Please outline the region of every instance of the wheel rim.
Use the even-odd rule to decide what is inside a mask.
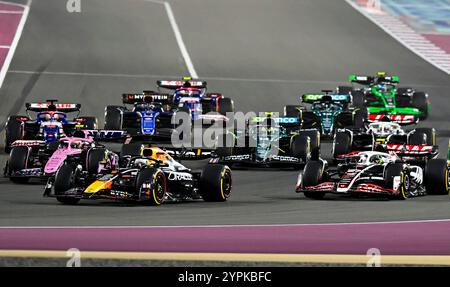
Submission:
[[[153,194],[155,203],[160,204],[161,204],[164,199],[166,188],[166,184],[164,176],[162,173],[158,172],[157,176],[156,174],[155,184],[153,190]]]
[[[221,179],[221,194],[223,199],[225,199],[229,197],[231,191],[232,181],[231,176],[228,170],[226,169],[225,169],[222,174]]]

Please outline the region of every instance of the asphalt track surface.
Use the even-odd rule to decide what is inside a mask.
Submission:
[[[419,58],[381,30],[343,1],[313,0],[290,1],[250,0],[209,1],[205,0],[170,0],[171,5],[189,54],[200,78],[207,80],[211,91],[219,91],[234,99],[237,109],[244,111],[282,111],[284,104],[296,104],[300,94],[334,88],[339,84],[345,84],[349,73],[374,73],[378,71],[397,73],[402,83],[427,91],[430,95],[432,106],[431,117],[422,125],[435,127],[438,131],[438,143],[441,147],[441,157],[445,157],[448,140],[450,77]],[[83,106],[83,113],[103,118],[104,105],[119,104],[121,92],[137,92],[154,87],[155,80],[163,78],[176,78],[189,74],[176,41],[163,5],[141,0],[82,0],[82,13],[67,13],[64,0],[34,0],[26,25],[0,94],[0,121],[4,121],[8,115],[23,112],[24,102],[56,97],[62,102],[80,102]],[[320,201],[309,200],[293,192],[297,175],[297,171],[261,170],[233,170],[234,188],[232,196],[227,203],[190,202],[153,207],[129,205],[111,202],[83,202],[76,206],[62,206],[53,199],[42,198],[43,186],[37,183],[14,185],[4,178],[0,179],[0,226],[65,226],[158,225],[282,224],[301,223],[362,222],[434,219],[450,219],[450,196],[429,196],[401,201],[348,199],[330,196]],[[200,168],[204,162],[184,162],[189,166]],[[329,155],[329,145],[324,145],[323,154]],[[1,155],[2,167],[7,155]]]

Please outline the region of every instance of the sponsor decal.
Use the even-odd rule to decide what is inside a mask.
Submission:
[[[90,136],[94,138],[99,138],[104,139],[122,137],[125,133],[124,131],[110,130],[87,130],[85,131],[89,134],[87,135]]]
[[[274,160],[288,162],[299,162],[300,160],[298,158],[286,156],[272,156],[273,161]]]
[[[393,189],[397,191],[399,189],[401,182],[401,177],[399,176],[395,176],[393,180]]]
[[[194,178],[193,177],[191,174],[185,173],[174,172],[170,172],[168,175],[168,180],[175,181],[190,181]]]
[[[247,154],[248,155],[233,155],[224,157],[224,160],[227,161],[233,161],[250,160],[251,158],[251,156]]]
[[[122,198],[126,198],[130,196],[129,195],[128,192],[121,191],[111,190],[110,193],[110,195]]]

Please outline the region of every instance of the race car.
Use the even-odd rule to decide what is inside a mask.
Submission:
[[[54,197],[60,202],[66,204],[76,204],[82,199],[106,199],[130,202],[140,202],[147,205],[159,205],[166,201],[179,201],[197,199],[201,199],[205,201],[218,202],[226,201],[231,194],[232,184],[231,169],[224,165],[210,164],[205,166],[201,172],[194,172],[173,159],[169,154],[157,147],[148,147],[142,149],[142,155],[135,156],[127,155],[124,151],[121,157],[126,162],[123,167],[112,169],[108,172],[99,174],[94,180],[84,172],[79,170],[75,164],[69,163],[62,165],[51,182],[47,186],[44,195]],[[133,146],[130,150],[137,150]]]
[[[125,106],[107,106],[105,110],[105,129],[117,130],[124,129],[134,136],[146,136],[156,138],[170,138],[174,129],[182,122],[182,114],[180,120],[177,117],[180,112],[186,113],[192,121],[200,121],[205,125],[211,124],[215,121],[227,121],[226,113],[234,112],[234,105],[232,100],[216,93],[206,93],[206,82],[202,81],[195,81],[190,79],[186,79],[182,81],[157,81],[158,87],[176,91],[172,94],[150,91],[145,91],[140,94],[124,94],[122,100],[123,104],[128,105],[133,105],[133,109],[129,109]]]
[[[360,107],[367,106],[369,114],[376,115],[411,115],[417,117],[421,120],[427,119],[430,104],[428,94],[408,87],[397,87],[399,80],[398,76],[390,76],[383,72],[379,72],[376,76],[370,76],[350,75],[349,80],[353,83],[358,84],[363,86],[363,88],[358,88],[343,86],[337,88],[339,93],[350,93],[354,99],[355,105]]]
[[[207,83],[204,81],[194,80],[190,77],[184,77],[182,81],[163,80],[157,81],[158,89],[163,89],[174,90],[173,97],[173,104],[175,108],[185,107],[191,111],[193,120],[202,119],[207,119],[216,120],[216,118],[211,118],[211,115],[206,115],[209,113],[216,113],[225,117],[227,113],[234,113],[234,104],[232,99],[224,97],[224,95],[219,93],[207,93]]]
[[[392,121],[390,117],[386,116],[380,119],[374,120],[360,129],[338,129],[334,138],[332,152],[334,158],[337,159],[342,155],[355,151],[371,151],[379,149],[395,152],[405,158],[409,157],[414,161],[421,160],[426,160],[434,158],[438,155],[438,147],[436,144],[436,132],[434,128],[418,128],[408,131],[404,130],[398,122]],[[414,118],[410,122],[415,123]]]
[[[320,199],[324,197],[326,193],[343,194],[357,196],[380,196],[390,198],[401,199],[428,194],[444,195],[449,193],[449,171],[445,159],[431,159],[424,163],[415,165],[402,160],[396,155],[373,151],[356,152],[341,156],[342,163],[333,169],[328,167],[327,162],[322,159],[309,161],[305,166],[304,170],[299,174],[295,191],[304,193],[307,198]]]
[[[300,129],[300,119],[297,117],[277,117],[272,113],[268,112],[263,116],[250,118],[247,123],[246,130],[220,135],[217,140],[217,146],[212,155],[210,162],[226,164],[231,167],[232,164],[288,167],[300,168],[310,157],[312,151],[320,148],[320,132],[316,129]]]
[[[4,175],[14,182],[21,183],[27,182],[32,178],[37,178],[42,180],[46,180],[50,177],[54,176],[60,166],[67,162],[73,163],[78,165],[90,175],[98,173],[100,169],[116,167],[119,163],[118,155],[110,151],[94,140],[94,139],[88,131],[75,132],[75,137],[65,137],[48,144],[42,141],[15,141],[4,169]]]
[[[302,120],[302,128],[315,128],[319,130],[323,139],[332,139],[336,128],[341,128],[351,126],[361,126],[367,116],[367,112],[365,108],[359,108],[351,106],[350,105],[352,98],[350,94],[337,94],[330,90],[322,90],[323,94],[304,94],[301,98],[302,103],[310,105],[310,110],[303,106],[293,105],[284,106],[285,116],[292,117],[300,117]]]
[[[26,110],[27,116],[19,115],[13,115],[9,117],[5,125],[5,152],[10,152],[12,143],[17,140],[40,140],[49,143],[57,140],[62,137],[69,136],[75,131],[81,129],[97,129],[97,119],[93,117],[78,116],[80,112],[81,108],[81,104],[65,104],[57,103],[57,100],[47,100],[46,103],[26,103]],[[78,114],[72,121],[69,120],[67,113],[77,112]],[[33,112],[37,113],[35,120],[30,116],[29,112]]]

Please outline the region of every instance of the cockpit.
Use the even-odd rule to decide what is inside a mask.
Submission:
[[[48,111],[50,112],[42,112],[37,115],[37,119],[41,121],[62,121],[66,119],[66,114],[59,112],[52,112]]]
[[[387,163],[394,161],[391,155],[377,152],[363,152],[358,155],[358,159],[357,164],[359,166],[367,166],[375,164],[381,165]]]
[[[404,133],[403,129],[401,127],[398,123],[386,122],[376,122],[378,123],[373,123],[369,124],[368,129],[371,132],[377,136],[384,137],[386,137],[390,135],[403,135]]]

